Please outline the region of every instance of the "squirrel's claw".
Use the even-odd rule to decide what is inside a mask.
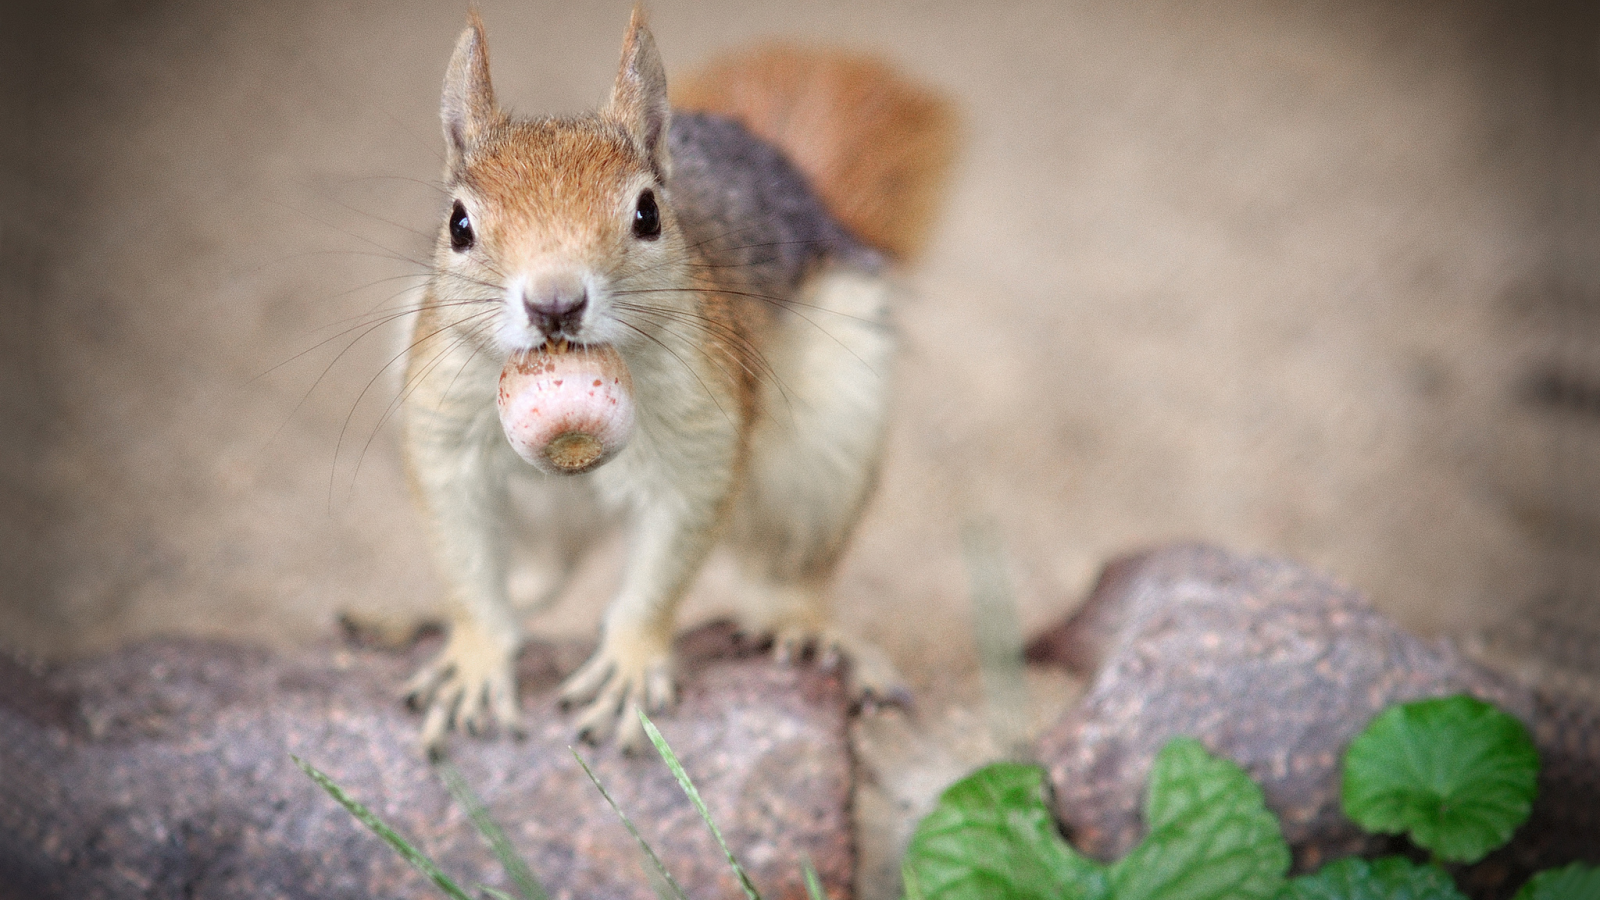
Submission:
[[[468,629],[457,629],[443,650],[408,681],[404,688],[406,704],[413,709],[425,711],[419,742],[431,757],[442,755],[446,738],[451,731],[460,728],[474,735],[486,733],[498,726],[514,736],[521,736],[521,730],[512,654],[494,643],[474,639]]]
[[[855,709],[870,712],[892,707],[910,712],[913,708],[913,694],[901,675],[883,651],[875,645],[864,641],[841,647],[850,660],[847,690]]]
[[[589,744],[600,744],[614,735],[623,752],[634,753],[649,745],[638,715],[640,710],[653,713],[668,709],[675,701],[675,690],[671,673],[671,657],[665,653],[623,652],[604,645],[562,685],[559,696],[562,707],[583,706],[576,723],[580,738]]]
[[[869,712],[891,707],[910,710],[913,704],[911,692],[896,668],[881,649],[866,641],[854,640],[833,629],[797,625],[777,628],[773,636],[773,657],[780,666],[797,665],[809,655],[823,671],[836,671],[847,661],[847,692],[854,709]]]

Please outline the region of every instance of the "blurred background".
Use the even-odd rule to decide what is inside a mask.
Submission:
[[[842,621],[885,645],[931,710],[965,708],[977,700],[961,523],[990,520],[1002,540],[1028,632],[1071,611],[1108,557],[1163,541],[1190,539],[1302,559],[1358,587],[1410,628],[1465,638],[1481,654],[1530,677],[1592,687],[1600,666],[1600,92],[1600,12],[1582,3],[1391,0],[1336,2],[1040,2],[655,0],[648,7],[670,73],[760,38],[778,36],[872,50],[954,97],[965,114],[966,142],[931,253],[909,275],[897,404],[885,477],[837,587]],[[0,153],[0,643],[45,657],[84,653],[155,633],[209,634],[280,644],[329,638],[344,610],[429,614],[438,594],[401,475],[393,420],[400,333],[383,312],[407,305],[442,213],[437,91],[465,3],[284,1],[268,4],[87,0],[43,9],[7,4],[0,26]],[[630,4],[481,0],[501,102],[527,113],[579,111],[606,97]],[[615,547],[604,547],[573,597],[529,624],[537,634],[590,635],[614,575]],[[693,597],[689,618],[710,616],[738,592],[717,560]]]

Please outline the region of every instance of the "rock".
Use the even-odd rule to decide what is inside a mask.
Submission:
[[[1518,830],[1510,844],[1462,873],[1457,883],[1473,898],[1509,899],[1534,872],[1576,861],[1600,866],[1600,706],[1593,694],[1564,692],[1541,686],[1534,694],[1533,736],[1540,753],[1541,767],[1538,793],[1530,820]]]
[[[1117,859],[1143,836],[1139,813],[1152,758],[1171,737],[1189,735],[1241,765],[1263,786],[1269,806],[1279,815],[1299,870],[1314,868],[1329,857],[1382,850],[1395,840],[1366,837],[1339,810],[1339,768],[1344,746],[1380,711],[1392,703],[1467,691],[1535,724],[1541,713],[1532,693],[1466,660],[1445,641],[1425,641],[1402,631],[1357,593],[1291,562],[1237,556],[1204,546],[1175,546],[1121,559],[1109,566],[1079,613],[1030,642],[1029,659],[1063,665],[1092,681],[1083,701],[1041,737],[1038,748],[1056,790],[1056,810],[1075,845],[1099,859]]]
[[[325,645],[289,655],[217,643],[162,639],[40,674],[8,663],[0,672],[0,885],[15,885],[18,897],[291,897],[354,898],[438,895],[434,888],[291,764],[292,753],[318,767],[431,856],[467,889],[480,882],[512,892],[499,864],[416,750],[417,719],[401,708],[396,688],[429,647],[404,655]],[[739,653],[728,631],[709,628],[683,639],[683,701],[658,721],[733,849],[768,898],[805,897],[800,861],[809,856],[833,898],[850,896],[854,865],[849,813],[851,772],[846,733],[847,702],[839,678],[809,667],[785,668]],[[586,648],[535,644],[518,662],[528,736],[524,739],[455,737],[451,757],[554,897],[653,897],[636,844],[571,756],[572,722],[554,708],[556,677],[584,659]],[[659,757],[579,746],[579,751],[689,894],[732,897],[740,891],[711,836]]]

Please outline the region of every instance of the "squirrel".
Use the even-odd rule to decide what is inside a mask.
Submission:
[[[645,739],[637,711],[661,711],[673,702],[674,611],[715,542],[731,545],[757,599],[743,626],[772,639],[779,658],[850,659],[850,689],[857,700],[893,700],[903,688],[883,652],[836,629],[830,620],[827,585],[875,483],[884,442],[894,338],[888,319],[892,269],[922,246],[952,154],[955,117],[946,101],[866,57],[774,47],[729,60],[669,96],[663,63],[640,8],[634,8],[610,99],[597,111],[572,117],[513,118],[495,102],[484,24],[474,8],[448,65],[441,102],[448,204],[408,352],[401,416],[406,467],[447,591],[445,646],[404,687],[409,704],[423,711],[422,743],[436,754],[451,730],[521,729],[513,666],[521,636],[508,591],[509,523],[522,507],[553,597],[610,520],[622,518],[628,531],[625,569],[593,656],[559,688],[562,707],[580,706],[579,736],[637,749]],[[517,457],[496,417],[497,380],[509,357],[553,345],[612,349],[630,373],[638,426],[624,450],[586,475],[544,475]]]

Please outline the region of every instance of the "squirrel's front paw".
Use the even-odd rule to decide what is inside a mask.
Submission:
[[[599,743],[615,733],[619,746],[628,754],[640,750],[648,744],[638,711],[653,713],[669,708],[675,699],[670,648],[654,641],[614,639],[608,637],[590,659],[563,683],[559,694],[562,707],[584,705],[577,722],[580,738],[591,743]]]
[[[487,636],[472,627],[454,627],[444,649],[408,682],[404,688],[406,703],[414,709],[426,711],[420,737],[424,748],[431,756],[441,753],[447,733],[458,727],[474,734],[485,733],[494,723],[514,734],[521,734],[514,671],[515,644]]]

